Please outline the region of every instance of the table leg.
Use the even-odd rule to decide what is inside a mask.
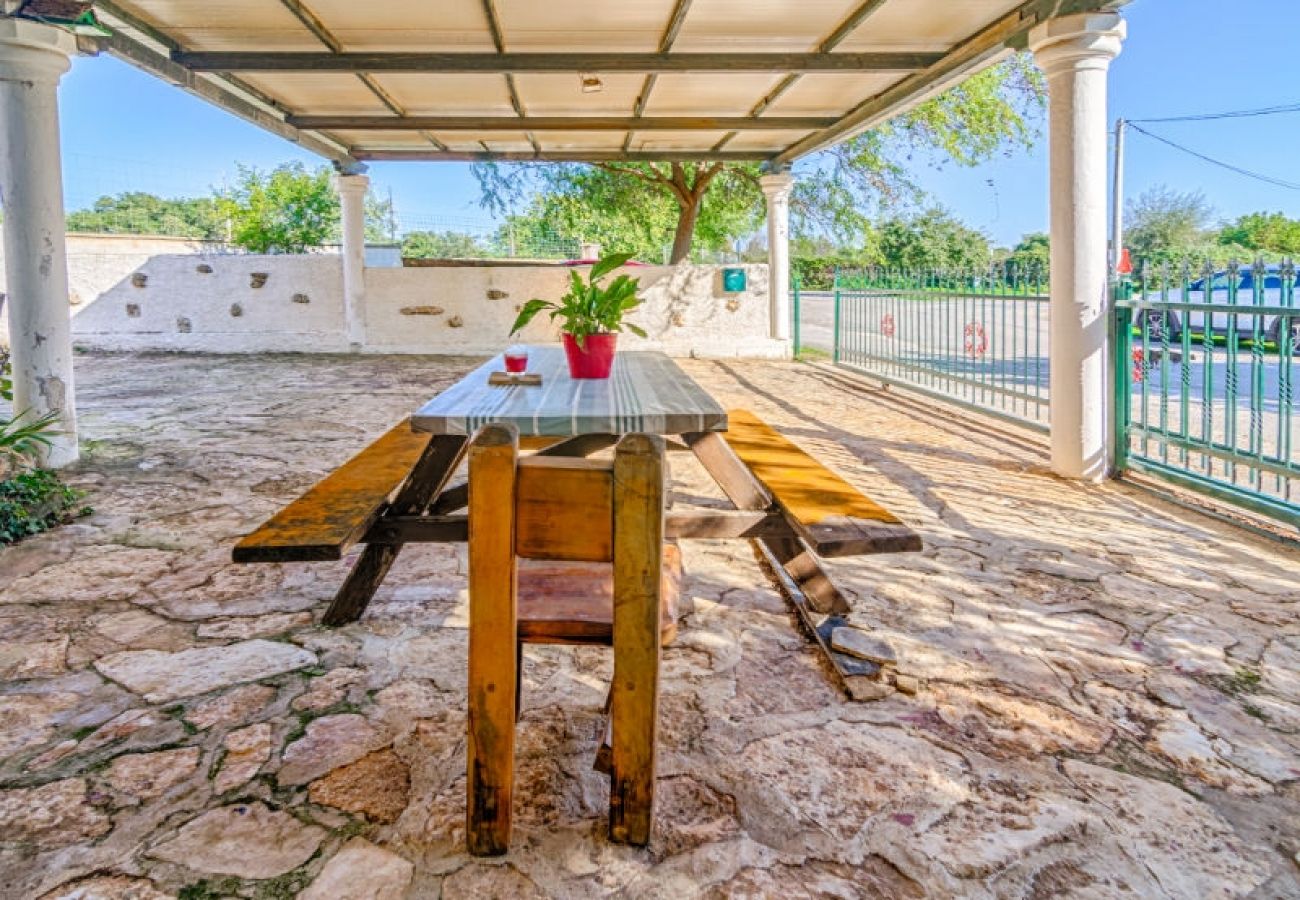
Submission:
[[[387,512],[396,515],[417,515],[424,513],[454,471],[464,451],[467,439],[463,436],[439,435],[431,440]],[[368,544],[321,619],[324,625],[336,626],[355,621],[360,617],[390,569],[403,545],[396,544]]]

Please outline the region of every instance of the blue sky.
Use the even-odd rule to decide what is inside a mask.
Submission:
[[[77,59],[60,92],[67,208],[86,206],[102,194],[137,188],[171,196],[204,194],[234,173],[236,161],[266,167],[294,158],[316,165],[318,158],[113,59]],[[1112,68],[1110,115],[1135,119],[1300,103],[1300,56],[1295,49],[1300,30],[1300,1],[1282,0],[1134,0],[1125,9],[1130,38]],[[952,167],[918,169],[917,179],[936,199],[1001,243],[1013,244],[1023,233],[1046,229],[1046,137],[1034,148],[971,169]],[[1277,210],[1300,219],[1300,192],[1270,186],[1212,166],[1131,132],[1126,163],[1128,197],[1162,182],[1179,190],[1201,190],[1223,219],[1258,210]],[[1300,181],[1295,164],[1300,148],[1300,112],[1278,116],[1210,122],[1150,124],[1149,129],[1210,156],[1289,181]],[[486,222],[489,217],[478,206],[477,185],[465,164],[375,163],[370,170],[376,189],[391,193],[402,217],[431,222]]]

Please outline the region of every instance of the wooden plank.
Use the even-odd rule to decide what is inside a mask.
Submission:
[[[412,473],[385,514],[408,517],[422,514],[432,499],[442,488],[460,461],[466,442],[462,436],[435,436],[413,468]],[[369,544],[351,570],[322,618],[322,625],[337,626],[359,619],[400,552],[403,544],[399,541]]]
[[[909,527],[753,414],[743,410],[733,410],[728,415],[729,427],[724,440],[770,493],[794,529],[816,554],[829,557],[874,553],[919,551],[922,547],[920,537]]]
[[[520,560],[518,572],[518,632],[520,641],[528,643],[611,645],[613,637],[613,566],[609,563],[567,562]],[[667,647],[675,638],[677,631],[677,613],[682,577],[681,555],[677,545],[665,544],[659,626],[660,644]]]
[[[424,515],[405,516],[385,515],[367,532],[362,541],[368,544],[445,543],[465,543],[468,539],[468,518],[464,515]]]
[[[847,600],[823,570],[814,555],[803,541],[793,535],[765,539],[761,542],[770,556],[782,565],[785,573],[799,588],[805,597],[809,607],[823,615],[846,615],[851,611]]]
[[[638,52],[399,52],[207,51],[172,51],[171,60],[194,72],[414,72],[451,74],[484,73],[493,74],[548,73],[751,73],[760,74],[804,72],[911,72],[925,69],[945,58],[942,52],[674,52],[670,53]]]
[[[433,433],[468,434],[487,422],[508,422],[515,425],[521,435],[564,436],[640,433],[670,434],[716,431],[726,428],[726,411],[672,360],[662,353],[651,351],[625,351],[617,354],[610,379],[571,379],[564,352],[556,346],[530,347],[529,370],[543,375],[542,387],[489,387],[486,383],[492,372],[505,368],[501,356],[490,360],[426,403],[412,416],[412,428]]]
[[[706,470],[736,507],[741,510],[765,510],[773,504],[772,496],[737,456],[720,433],[687,433],[683,438]]]
[[[469,606],[467,788],[467,844],[470,855],[501,855],[508,851],[511,827],[514,757],[514,731],[518,686],[518,665],[516,631],[516,566],[514,548],[515,469],[518,455],[516,431],[508,426],[490,425],[481,430],[469,448],[470,483],[469,506]]]
[[[338,560],[377,520],[389,498],[406,480],[430,442],[430,436],[412,431],[408,421],[403,421],[308,490],[235,546],[231,557],[235,563]]]
[[[614,666],[611,707],[612,734],[611,753],[610,837],[612,841],[642,846],[648,844],[653,824],[657,731],[660,646],[658,629],[662,588],[665,482],[663,441],[654,435],[627,435],[616,448],[614,467]]]
[[[552,436],[527,436],[519,438],[521,449],[536,449],[536,456],[561,456],[584,457],[613,445],[617,440],[617,436],[606,434],[585,434],[567,438]],[[465,482],[443,491],[430,509],[430,514],[439,516],[464,508],[467,502],[468,487]]]
[[[516,514],[516,555],[528,559],[575,560],[598,562],[611,560],[613,551],[613,475],[612,462],[577,458],[532,456],[521,459],[517,465]]]
[[[323,129],[409,131],[427,130],[440,132],[543,131],[624,131],[631,128],[640,131],[796,130],[805,131],[827,127],[837,120],[833,117],[801,116],[663,116],[647,117],[613,116],[434,116],[418,115],[396,116],[362,115],[291,115],[285,120],[296,128]]]
[[[693,509],[668,512],[665,525],[668,539],[700,539],[793,537],[793,533],[783,514],[778,511]]]
[[[869,661],[856,658],[835,650],[830,646],[831,634],[835,628],[849,623],[842,615],[823,615],[813,609],[807,596],[768,547],[767,542],[759,541],[758,545],[769,573],[792,606],[803,629],[814,642],[852,700],[877,700],[891,692],[888,686],[879,681],[880,666]]]

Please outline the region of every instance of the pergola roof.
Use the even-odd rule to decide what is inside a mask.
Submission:
[[[879,123],[1023,45],[1028,29],[1054,15],[1117,6],[1124,0],[523,0],[204,0],[100,0],[95,7],[114,35],[106,41],[108,51],[348,168],[363,160],[426,159],[762,159],[779,166]]]

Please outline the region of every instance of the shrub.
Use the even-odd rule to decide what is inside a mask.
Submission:
[[[78,515],[89,513],[88,508],[77,508],[83,493],[64,484],[53,471],[32,469],[0,481],[0,545],[13,543],[25,537],[45,531]]]

